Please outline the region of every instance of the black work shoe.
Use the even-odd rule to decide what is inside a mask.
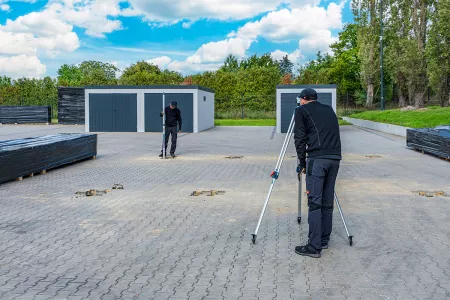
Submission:
[[[321,244],[321,248],[324,249],[328,249],[328,244]]]
[[[295,247],[295,252],[300,255],[313,257],[314,258],[320,258],[321,256],[321,255],[320,251],[317,251],[312,245],[308,244],[307,245]]]
[[[163,156],[162,152],[159,156],[159,157],[163,157]]]

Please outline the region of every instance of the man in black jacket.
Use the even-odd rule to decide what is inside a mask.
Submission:
[[[177,101],[172,101],[169,106],[165,107],[164,113],[163,111],[160,114],[161,117],[166,116],[165,123],[165,152],[167,156],[167,148],[169,139],[169,135],[172,135],[171,144],[170,154],[174,159],[176,150],[177,136],[177,132],[181,132],[182,124],[181,111],[177,107]],[[161,149],[161,154],[158,156],[163,157],[163,153]],[[179,130],[176,128],[179,127]]]
[[[309,88],[303,90],[298,97],[301,104],[296,110],[295,116],[294,137],[299,164],[297,170],[301,174],[306,172],[306,186],[308,202],[308,220],[309,226],[308,243],[303,246],[297,246],[294,251],[298,254],[317,258],[321,257],[321,249],[327,249],[332,229],[332,222],[335,184],[339,169],[341,157],[341,145],[339,127],[337,117],[332,108],[317,101],[317,94],[315,90]]]

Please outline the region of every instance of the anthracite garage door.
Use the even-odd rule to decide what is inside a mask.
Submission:
[[[162,119],[160,116],[160,112],[163,111],[162,106],[163,93],[145,93],[145,132],[162,132]],[[182,131],[193,133],[193,93],[165,93],[165,106],[169,105],[171,101],[177,101],[177,107],[181,110],[182,124]]]
[[[293,115],[297,102],[296,98],[300,93],[281,93],[281,132],[286,133]],[[317,93],[319,102],[327,105],[332,106],[332,93]]]
[[[89,127],[91,132],[137,132],[137,94],[122,94],[118,93],[110,94],[101,94],[91,93],[89,96]]]

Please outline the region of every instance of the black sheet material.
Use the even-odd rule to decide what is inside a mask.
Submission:
[[[97,155],[97,134],[57,134],[32,138],[28,138],[4,141],[0,141],[0,183],[8,181],[45,170],[47,170],[92,157]]]
[[[58,123],[61,124],[81,124],[79,125],[85,124],[85,92],[84,88],[58,87]]]
[[[0,106],[0,123],[5,124],[11,124],[40,123],[51,123],[51,106]]]
[[[434,128],[414,129],[407,129],[407,146],[412,148],[436,155],[445,158],[450,159],[450,129],[446,129],[446,126],[443,126]]]

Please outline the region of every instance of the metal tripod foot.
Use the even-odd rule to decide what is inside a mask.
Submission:
[[[256,235],[254,234],[252,234],[252,243],[255,244],[256,239]]]
[[[301,217],[298,217],[297,220],[298,224],[302,223],[301,222]]]
[[[349,236],[348,238],[349,244],[351,247],[353,245],[353,241],[352,240],[353,236]]]

